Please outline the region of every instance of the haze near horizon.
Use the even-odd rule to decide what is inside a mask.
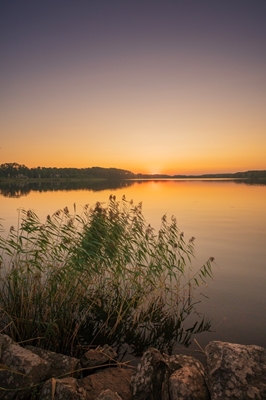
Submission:
[[[0,94],[0,164],[14,161],[29,167],[46,166],[82,168],[96,166],[126,169],[135,173],[162,174],[191,174],[220,173],[266,169],[266,120],[265,116],[266,94],[266,2],[262,0],[185,1],[171,0],[99,1],[50,0],[25,2],[11,0],[0,2],[0,37],[1,55]]]

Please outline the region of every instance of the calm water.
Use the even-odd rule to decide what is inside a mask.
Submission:
[[[185,238],[196,237],[196,259],[193,263],[200,266],[211,256],[215,257],[214,278],[203,292],[209,299],[199,295],[202,303],[197,308],[212,319],[212,331],[195,336],[202,348],[211,340],[220,340],[246,344],[256,344],[266,348],[266,186],[258,185],[249,185],[232,181],[195,181],[157,181],[135,182],[130,186],[114,189],[97,188],[97,191],[86,189],[42,191],[33,190],[20,197],[7,197],[0,194],[0,217],[6,231],[12,225],[17,226],[18,208],[33,209],[43,222],[47,215],[66,206],[72,211],[75,202],[80,212],[85,204],[93,204],[97,201],[106,202],[112,192],[119,200],[124,194],[128,200],[133,199],[135,203],[143,201],[143,212],[146,219],[157,230],[160,225],[160,219],[164,214],[176,216],[180,230],[185,232]],[[7,194],[5,190],[1,192]]]

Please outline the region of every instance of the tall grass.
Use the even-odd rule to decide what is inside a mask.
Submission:
[[[210,323],[196,313],[195,302],[195,290],[212,276],[212,257],[197,271],[193,270],[191,260],[194,255],[194,237],[186,243],[183,233],[179,231],[174,216],[169,222],[164,215],[158,233],[144,220],[141,204],[135,205],[124,197],[119,202],[113,195],[107,203],[97,203],[93,207],[85,206],[81,215],[70,213],[67,207],[57,211],[43,223],[33,211],[20,210],[18,229],[11,227],[7,237],[0,236],[1,262],[0,293],[0,331],[9,335],[16,341],[27,342],[47,349],[77,356],[82,345],[105,343],[118,346],[128,342],[138,353],[152,345],[170,352],[175,342],[188,345],[192,334],[210,329]],[[185,325],[191,315],[197,316],[189,326]]]

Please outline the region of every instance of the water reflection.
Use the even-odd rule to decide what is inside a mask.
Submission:
[[[130,186],[134,184],[134,181],[124,180],[98,180],[100,181],[89,182],[73,181],[69,182],[65,181],[40,182],[30,182],[8,183],[0,184],[0,195],[10,198],[18,198],[26,196],[32,192],[48,192],[78,190],[84,190],[99,191],[103,190],[125,188]]]
[[[76,181],[53,181],[45,182],[41,181],[35,182],[21,181],[17,183],[0,183],[0,195],[10,198],[18,198],[29,195],[32,192],[48,192],[78,190],[90,190],[92,191],[113,190],[130,187],[136,184],[140,185],[145,184],[148,182],[160,183],[167,182],[182,182],[193,181],[188,179],[184,179],[176,180],[172,179],[164,180],[159,179],[153,180],[143,180],[140,179],[136,180],[101,180],[92,182]],[[266,181],[251,180],[243,179],[234,180],[222,179],[223,182],[232,182],[243,185],[255,185],[264,186],[266,185]],[[204,181],[214,182],[222,180],[198,179],[192,180],[199,182]]]

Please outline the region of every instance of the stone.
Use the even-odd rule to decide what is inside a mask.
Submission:
[[[207,368],[209,387],[212,400],[231,400],[266,399],[266,349],[253,345],[243,345],[217,341],[212,341],[205,348],[207,359]]]
[[[171,373],[182,367],[193,367],[199,371],[204,377],[205,375],[205,369],[201,362],[197,359],[191,356],[189,356],[181,354],[178,354],[174,355],[170,355],[172,356],[164,355],[164,358],[168,366],[168,368],[170,372]]]
[[[1,365],[0,374],[0,398],[5,400],[18,399],[25,397],[27,393],[37,387],[39,383],[43,381],[47,376],[49,368],[48,362],[37,355],[15,343],[11,338],[6,335],[0,334],[0,361]],[[9,389],[12,391],[6,391],[3,389]],[[25,390],[20,390],[21,388],[25,388]]]
[[[98,396],[105,390],[109,389],[113,392],[118,394],[123,400],[132,400],[132,395],[130,387],[130,382],[132,374],[132,370],[128,368],[109,367],[98,371],[82,379],[78,380],[79,386],[86,390],[88,399],[94,399]]]
[[[117,357],[117,354],[110,346],[106,345],[102,347],[100,346],[99,346],[95,349],[91,349],[87,351],[81,359],[81,364],[83,368],[89,369],[91,370],[99,366],[109,364],[114,362]]]
[[[95,400],[123,400],[118,394],[114,392],[109,389],[102,391],[100,394]]]
[[[69,376],[77,378],[81,378],[82,374],[81,373],[81,366],[80,362],[77,358],[71,357],[58,353],[57,353],[32,346],[26,346],[26,349],[30,350],[32,353],[36,354],[43,359],[47,361],[49,365],[49,369],[47,375],[47,379],[54,377],[63,377],[63,375]]]
[[[198,369],[192,366],[184,366],[177,370],[170,376],[169,383],[169,390],[170,400],[208,400],[210,399],[208,390],[203,376]]]
[[[169,371],[168,376],[170,375],[169,382],[169,388],[170,400],[174,400],[176,399],[183,400],[188,399],[207,400],[210,398],[208,388],[206,382],[206,376],[205,369],[201,362],[194,357],[188,356],[180,354],[170,356],[164,355],[168,366]],[[167,387],[168,382],[164,383]]]
[[[85,390],[79,387],[78,383],[76,379],[72,377],[67,377],[62,379],[58,379],[52,378],[45,382],[43,386],[39,396],[38,395],[38,400],[52,400],[50,399],[59,400],[87,400],[87,394]]]
[[[131,387],[133,395],[133,399],[138,400],[161,400],[162,394],[162,389],[165,378],[165,375],[167,371],[167,365],[165,360],[163,356],[160,351],[154,348],[151,348],[144,353],[140,363],[138,364],[136,372],[133,375],[131,381]]]
[[[100,347],[93,351],[89,351],[83,359],[89,360],[90,376],[79,375],[80,365],[78,359],[55,353],[30,346],[23,348],[6,335],[0,334],[0,399],[5,400],[26,400],[30,399],[43,400],[53,399],[58,400],[192,400],[233,400],[266,399],[266,349],[253,345],[247,346],[216,341],[212,342],[205,348],[206,358],[206,370],[196,358],[183,355],[166,355],[153,348],[146,351],[134,372],[120,363],[115,363],[116,354],[109,346]]]
[[[169,356],[165,354],[161,354],[157,349],[152,348],[145,352],[141,360],[140,364],[138,364],[136,372],[132,375],[131,386],[134,400],[172,400],[177,398],[175,397],[177,381],[184,383],[184,380],[189,378],[193,381],[193,377],[190,376],[192,371],[196,374],[197,383],[193,386],[187,387],[184,399],[194,399],[193,395],[201,393],[203,400],[208,399],[208,390],[205,381],[205,371],[203,365],[197,360],[195,358],[183,355],[177,355]],[[171,390],[170,387],[170,381],[172,374],[176,371],[180,371],[171,381]],[[172,391],[172,399],[170,396],[170,391]],[[179,400],[184,398],[182,397],[178,397]]]

